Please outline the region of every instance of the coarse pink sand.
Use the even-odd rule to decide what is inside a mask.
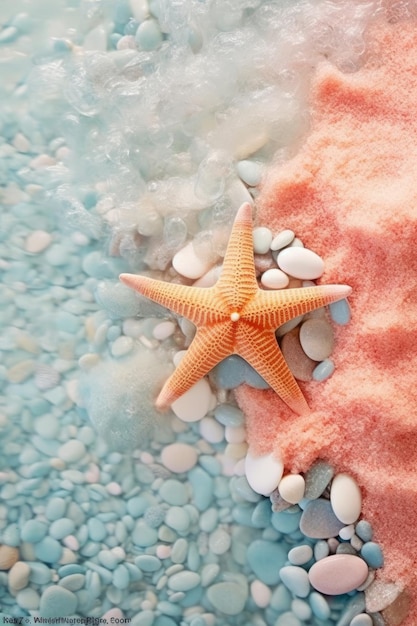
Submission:
[[[328,460],[339,471],[347,471],[356,477],[364,495],[363,516],[373,524],[376,540],[384,549],[385,565],[378,575],[381,580],[404,583],[413,596],[411,611],[403,626],[417,626],[417,227],[417,26],[404,22],[396,24],[380,23],[372,32],[373,54],[367,65],[355,74],[342,74],[326,62],[318,68],[312,91],[312,131],[298,155],[267,178],[257,203],[259,223],[268,225],[276,232],[283,228],[292,228],[309,247],[325,258],[326,270],[321,283],[346,283],[354,287],[351,298],[352,320],[348,326],[337,328],[337,344],[333,357],[336,363],[335,375],[323,383],[301,384],[312,410],[310,415],[300,418],[286,408],[275,394],[244,387],[238,390],[237,397],[247,416],[248,439],[252,449],[259,453],[274,452],[283,459],[288,472],[306,471],[317,458]]]

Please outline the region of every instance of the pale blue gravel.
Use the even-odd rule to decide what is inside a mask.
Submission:
[[[75,612],[77,605],[77,596],[72,592],[62,587],[53,585],[45,589],[45,590],[42,594],[40,602],[40,616],[46,618],[59,617],[63,617],[71,615]]]
[[[363,546],[361,550],[361,554],[362,558],[366,561],[369,567],[377,569],[383,566],[384,560],[382,550],[380,546],[376,543],[371,541],[367,541]]]
[[[329,309],[330,315],[333,321],[338,324],[343,325],[348,324],[351,318],[350,306],[346,299],[342,299],[329,305]]]
[[[358,537],[364,541],[367,542],[371,541],[373,536],[373,532],[371,524],[365,520],[361,520],[357,522],[355,528],[355,532]]]

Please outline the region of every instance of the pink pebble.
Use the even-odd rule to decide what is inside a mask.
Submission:
[[[351,592],[359,587],[366,579],[368,575],[368,566],[366,562],[358,556],[347,554],[336,554],[324,558],[316,562],[310,569],[308,574],[311,585],[318,591],[327,595],[339,595]]]
[[[52,236],[48,232],[41,230],[35,230],[27,236],[25,243],[25,250],[32,254],[37,254],[45,250],[50,244],[52,240]]]
[[[145,464],[147,465],[153,463],[154,463],[154,457],[148,452],[142,452],[140,456],[140,461]]]
[[[76,537],[72,535],[69,535],[62,540],[63,544],[69,549],[73,551],[77,551],[79,548],[79,543]]]
[[[105,612],[107,613],[102,615],[102,619],[106,621],[104,623],[112,624],[115,623],[118,623],[114,620],[119,620],[125,617],[122,611],[118,608],[112,608]]]
[[[311,380],[313,371],[317,364],[317,363],[308,357],[302,349],[299,338],[299,329],[296,328],[285,334],[281,342],[281,347],[282,353],[289,368],[296,379],[303,381],[307,381]]]
[[[271,598],[272,593],[270,588],[265,584],[261,581],[256,579],[251,583],[250,588],[252,597],[256,605],[260,608],[265,608],[269,605]]]
[[[85,478],[88,483],[93,484],[99,482],[100,476],[100,471],[97,465],[95,464],[91,464],[88,469],[85,473]]]
[[[158,545],[156,549],[156,555],[159,559],[163,560],[170,557],[171,553],[171,547],[167,545]]]
[[[118,483],[114,482],[110,482],[106,487],[107,490],[110,495],[117,496],[122,494],[122,488]]]
[[[175,473],[180,473],[188,471],[196,465],[197,461],[197,452],[193,447],[187,444],[177,442],[167,446],[162,450],[161,457],[161,461],[166,468]]]

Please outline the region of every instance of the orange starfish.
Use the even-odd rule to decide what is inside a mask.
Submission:
[[[181,362],[163,387],[156,401],[157,408],[166,408],[183,394],[222,360],[233,354],[239,355],[255,369],[294,412],[304,414],[310,410],[298,385],[288,367],[278,345],[275,332],[278,327],[291,319],[349,295],[351,288],[344,285],[334,285],[267,291],[258,288],[255,272],[252,231],[252,210],[250,204],[244,203],[238,211],[234,223],[219,280],[212,288],[199,288],[169,283],[131,274],[121,274],[120,279],[123,283],[181,316],[188,318],[197,328],[196,335]]]

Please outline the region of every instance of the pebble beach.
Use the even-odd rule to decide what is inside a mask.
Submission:
[[[2,284],[0,296],[0,617],[6,623],[128,624],[145,626],[415,626],[416,551],[412,543],[415,488],[414,380],[417,267],[412,253],[417,221],[415,190],[416,8],[414,2],[211,0],[59,0],[22,0],[0,10],[0,265]],[[159,392],[196,337],[193,324],[118,280],[126,272],[188,287],[212,288],[219,280],[236,212],[249,203],[253,219],[253,260],[259,289],[267,291],[312,290],[319,285],[348,285],[338,300],[288,321],[276,330],[276,341],[311,410],[308,415],[296,415],[249,364],[235,353],[222,361],[163,412],[154,405]]]

